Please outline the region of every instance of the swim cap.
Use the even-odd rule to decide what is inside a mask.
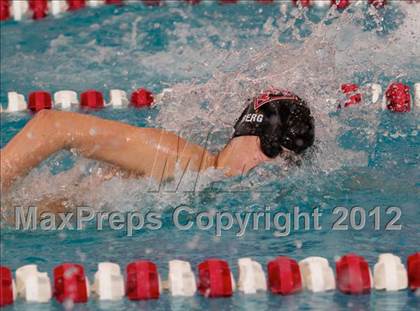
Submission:
[[[305,102],[297,96],[287,91],[274,90],[267,91],[252,100],[248,107],[244,111],[234,127],[235,131],[232,137],[245,136],[258,136],[260,139],[261,149],[267,157],[273,158],[280,154],[283,147],[298,153],[302,152],[314,143],[314,119],[311,115],[310,110]]]

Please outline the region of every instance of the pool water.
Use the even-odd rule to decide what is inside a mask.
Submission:
[[[10,205],[29,207],[49,198],[67,195],[78,204],[102,211],[152,211],[161,215],[162,227],[159,231],[141,229],[128,236],[126,230],[96,230],[93,223],[81,230],[37,231],[17,231],[4,222],[1,227],[1,263],[14,269],[35,262],[41,271],[51,272],[54,266],[64,262],[82,262],[91,281],[98,262],[111,261],[124,265],[137,259],[150,259],[158,265],[161,276],[166,279],[169,259],[183,259],[195,266],[206,258],[217,257],[227,260],[237,277],[237,259],[250,256],[264,265],[277,255],[286,255],[298,260],[311,256],[325,256],[333,267],[335,259],[350,251],[366,257],[372,269],[380,253],[389,252],[400,256],[404,262],[409,254],[419,251],[420,227],[419,184],[419,111],[402,114],[393,114],[372,103],[367,91],[360,106],[337,110],[337,104],[345,99],[339,92],[340,83],[353,82],[364,85],[370,82],[380,83],[383,88],[396,79],[411,86],[420,81],[419,6],[400,3],[378,10],[364,6],[353,7],[343,12],[314,10],[283,9],[278,5],[257,5],[251,2],[240,5],[184,5],[151,7],[135,4],[120,7],[108,6],[67,14],[58,19],[50,18],[39,22],[25,21],[18,23],[10,21],[1,24],[1,58],[0,103],[6,108],[8,91],[14,90],[24,94],[37,89],[82,91],[95,88],[105,93],[115,88],[131,91],[143,86],[157,94],[168,88],[172,88],[152,109],[114,108],[84,112],[141,126],[165,128],[177,132],[185,138],[208,146],[213,151],[220,150],[232,133],[232,126],[241,112],[247,98],[270,86],[286,88],[294,91],[309,102],[316,119],[316,146],[300,160],[291,157],[260,166],[246,176],[221,180],[221,172],[210,171],[196,184],[194,174],[187,174],[180,188],[174,181],[157,190],[150,181],[114,178],[94,187],[78,183],[82,177],[97,173],[103,165],[64,151],[51,157],[21,181],[10,194],[2,196],[2,214]],[[211,300],[198,296],[180,299],[164,293],[158,301],[101,303],[92,298],[87,305],[75,305],[76,310],[150,309],[154,310],[229,309],[265,310],[283,308],[290,310],[318,309],[323,310],[415,310],[419,308],[420,296],[406,290],[389,293],[374,291],[369,295],[349,296],[336,291],[318,294],[306,292],[284,297],[267,294],[245,295],[237,293],[231,298]],[[237,225],[215,237],[215,229],[201,230],[194,226],[189,230],[179,230],[172,221],[173,210],[183,204],[197,212],[250,211],[292,212],[295,206],[308,213],[316,207],[321,208],[320,230],[299,228],[285,235],[272,228],[248,229],[243,236],[237,236]],[[379,205],[380,227],[375,229],[374,217],[368,215],[363,229],[331,230],[338,217],[333,211],[340,206],[350,209],[357,206],[368,212]],[[1,113],[1,147],[5,145],[33,116],[28,113]],[[54,301],[45,305],[28,305],[19,300],[13,308],[17,310],[41,310],[62,308]],[[396,214],[386,212],[390,206],[401,210],[398,230],[385,230],[385,226]]]

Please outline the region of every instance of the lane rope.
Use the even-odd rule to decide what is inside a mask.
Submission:
[[[398,291],[408,289],[416,292],[420,291],[420,251],[407,257],[407,269],[398,256],[388,253],[380,254],[372,272],[367,261],[363,257],[353,253],[346,254],[335,262],[335,274],[325,257],[308,257],[298,262],[291,258],[284,256],[276,257],[267,263],[266,275],[261,264],[250,258],[241,258],[237,261],[239,277],[236,281],[226,260],[215,258],[207,259],[197,265],[196,278],[189,262],[180,260],[169,260],[168,280],[162,281],[156,264],[148,260],[138,260],[127,264],[124,276],[118,264],[109,262],[100,262],[91,285],[88,279],[83,266],[76,263],[64,263],[54,267],[52,281],[46,272],[39,272],[36,264],[22,266],[15,271],[15,280],[12,272],[8,267],[0,266],[1,282],[0,306],[10,305],[19,298],[30,303],[48,303],[53,297],[59,302],[86,303],[92,295],[96,300],[120,300],[126,298],[130,300],[141,300],[158,299],[165,290],[172,296],[192,297],[197,294],[210,298],[230,297],[237,291],[248,294],[267,291],[274,295],[291,295],[305,290],[315,293],[319,293],[338,289],[341,293],[353,295],[371,293],[372,289],[380,291]]]
[[[79,94],[71,90],[61,90],[56,92],[52,95],[47,90],[39,90],[28,93],[28,102],[24,95],[14,91],[8,92],[8,105],[6,109],[0,111],[10,113],[24,111],[38,112],[43,109],[51,109],[68,110],[75,106],[85,109],[100,109],[111,106],[115,108],[131,106],[138,108],[148,108],[159,102],[159,100],[172,91],[171,89],[165,89],[159,94],[155,95],[150,91],[145,88],[139,88],[131,93],[130,98],[126,91],[118,89],[110,89],[109,94],[108,101],[105,100],[105,96],[99,91],[95,90],[87,90]],[[371,83],[361,86],[354,83],[346,83],[341,85],[339,93],[345,98],[331,100],[337,104],[337,109],[346,108],[365,104],[380,109],[398,113],[410,112],[416,109],[420,109],[420,83],[415,83],[412,89],[409,85],[399,82],[392,82],[384,91],[381,85],[377,83]]]
[[[180,0],[176,1],[172,0],[108,0],[37,0],[0,0],[0,21],[5,21],[11,19],[18,21],[25,19],[41,20],[50,15],[56,17],[62,16],[64,13],[77,11],[88,7],[93,8],[99,7],[105,5],[131,5],[142,4],[146,6],[178,5],[183,3],[187,3],[191,5],[206,4],[212,4],[216,1],[202,0]],[[280,0],[254,0],[255,3],[262,4],[279,4],[286,7],[290,5],[301,8],[309,8],[311,7],[324,8],[334,7],[339,10],[343,10],[352,5],[358,6],[363,5],[370,5],[378,9],[385,7],[386,5],[395,4],[402,0],[370,0],[366,1],[352,0],[291,0],[287,2]],[[218,0],[218,4],[227,5],[249,3],[249,0]],[[419,2],[419,0],[404,0],[405,2],[414,4]]]

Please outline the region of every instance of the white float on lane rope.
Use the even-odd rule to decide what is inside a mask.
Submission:
[[[396,291],[401,290],[407,288],[408,284],[407,272],[399,257],[388,253],[380,254],[377,262],[374,267],[374,286],[376,290]]]
[[[196,293],[197,287],[196,280],[193,272],[192,271],[190,263],[185,261],[177,260],[170,260],[169,263],[169,267],[168,288],[172,295],[173,296],[192,296]]]
[[[334,274],[332,268],[330,267],[327,259],[322,257],[307,257],[299,262],[299,267],[301,272],[303,287],[313,292],[322,292],[335,289],[336,287]]]
[[[110,100],[109,104],[113,106],[119,107],[123,106],[127,106],[129,104],[129,100],[128,99],[127,94],[125,91],[117,89],[114,89],[110,90]]]
[[[94,276],[94,282],[92,286],[92,292],[96,294],[100,300],[119,300],[123,298],[125,294],[124,279],[121,273],[120,265],[114,263],[106,262],[102,262],[98,264],[98,270]]]
[[[77,99],[77,94],[75,91],[67,90],[62,90],[54,93],[54,105],[60,106],[61,108],[66,109],[70,108],[72,104],[79,104],[78,97]]]
[[[16,270],[16,287],[17,295],[22,298],[29,302],[33,302],[44,303],[48,302],[52,296],[51,283],[47,273],[38,272],[37,265],[30,264],[32,265],[26,265],[21,267]]]
[[[238,290],[243,292],[246,294],[253,294],[259,291],[267,291],[267,283],[265,275],[263,270],[261,264],[255,261],[250,258],[239,258],[238,261],[239,271],[238,286]]]
[[[27,109],[27,104],[24,95],[20,94],[16,92],[8,92],[8,101],[7,112],[14,112],[23,111]]]

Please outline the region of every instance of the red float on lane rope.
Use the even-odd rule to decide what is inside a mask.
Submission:
[[[142,88],[140,88],[132,93],[131,98],[131,104],[136,107],[139,108],[146,107],[150,107],[154,101],[154,98],[151,92],[146,89]]]
[[[255,0],[259,3],[264,4],[271,4],[275,1],[273,0]]]
[[[43,109],[51,109],[52,107],[52,101],[51,96],[48,92],[44,91],[36,91],[29,94],[29,96],[28,109],[34,112],[37,112]]]
[[[336,262],[336,272],[337,286],[340,291],[347,294],[360,294],[369,293],[372,287],[371,278],[370,272],[368,264],[364,258],[355,254],[348,254],[340,258],[340,260]]]
[[[0,0],[0,21],[6,20],[10,18],[10,11],[9,9],[10,5],[9,0]]]
[[[186,2],[193,5],[198,4],[199,4],[201,0],[185,0],[185,2]]]
[[[32,18],[36,20],[45,18],[47,16],[48,12],[48,1],[46,0],[29,0],[29,7],[33,14]]]
[[[409,86],[405,85],[402,83],[393,83],[389,85],[389,86],[385,94],[387,102],[386,105],[388,109],[394,112],[410,112],[411,108],[411,101],[410,90]]]
[[[235,4],[239,1],[237,0],[219,0],[219,3],[222,4]]]
[[[348,100],[348,101],[345,102],[344,107],[347,107],[361,103],[362,99],[362,95],[359,93],[355,93],[357,92],[359,88],[357,84],[349,83],[347,84],[342,84],[341,87],[342,92],[347,96]]]
[[[368,2],[376,8],[380,8],[384,7],[387,3],[387,0],[369,0]]]
[[[68,10],[71,11],[78,10],[84,8],[86,5],[85,0],[67,0],[68,6]]]
[[[8,268],[4,266],[0,266],[0,307],[4,307],[5,306],[13,303],[13,278],[12,273],[9,268]]]
[[[87,90],[80,95],[80,103],[82,107],[90,108],[95,109],[99,109],[104,107],[104,101],[102,93],[98,91],[94,90]]]
[[[143,4],[149,6],[157,6],[161,5],[161,1],[159,0],[142,0]]]
[[[418,252],[411,255],[407,258],[407,268],[408,278],[409,288],[414,291],[420,289],[420,252]]]
[[[298,292],[302,290],[302,280],[299,267],[297,262],[289,257],[280,256],[269,262],[267,266],[268,272],[268,286],[271,292],[275,294],[287,295],[292,294]]]
[[[298,1],[300,3],[302,7],[308,7],[312,6],[312,1],[310,0],[292,0],[292,3],[296,6],[298,5]]]
[[[127,275],[126,278],[126,294],[129,300],[135,300],[158,299],[160,295],[159,286],[159,277],[157,267],[153,262],[144,260],[133,262],[127,265],[126,270]]]
[[[331,5],[336,5],[337,9],[343,10],[349,6],[350,4],[350,0],[331,0]]]
[[[208,259],[198,265],[198,272],[199,276],[198,286],[198,290],[203,296],[208,297],[228,297],[232,296],[233,292],[232,280],[231,273],[228,263],[226,261],[218,259]]]
[[[79,264],[65,263],[55,267],[53,271],[54,283],[54,297],[61,303],[67,301],[71,301],[74,303],[83,303],[87,302],[88,298],[88,291],[87,287],[85,274],[83,266]]]
[[[109,5],[122,5],[124,4],[123,1],[124,0],[106,0],[105,3]]]
[[[356,84],[350,83],[346,83],[348,84],[342,84],[341,87],[342,92],[346,94],[357,91],[358,89],[358,85]]]

